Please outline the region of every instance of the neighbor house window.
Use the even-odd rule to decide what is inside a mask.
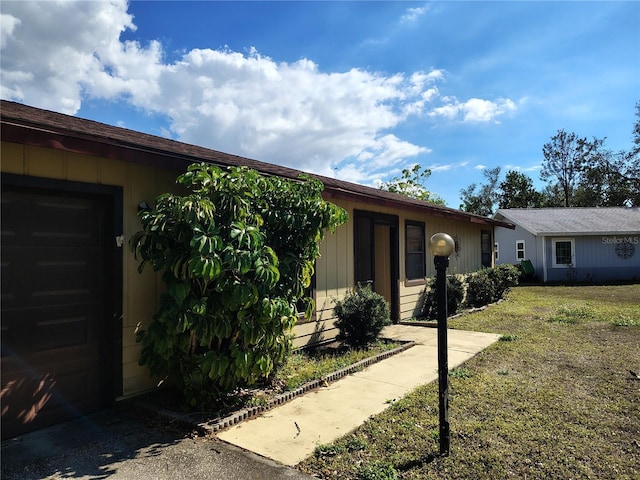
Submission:
[[[553,257],[553,267],[566,267],[575,266],[574,263],[575,249],[574,240],[569,238],[552,239]]]
[[[494,244],[494,259],[496,263],[499,261],[499,243],[497,242],[495,243]]]
[[[516,259],[519,260],[524,260],[525,258],[525,241],[523,240],[520,240],[516,241]]]
[[[424,223],[407,221],[405,225],[406,253],[406,258],[405,269],[407,279],[424,279],[426,274],[425,241],[425,227]]]

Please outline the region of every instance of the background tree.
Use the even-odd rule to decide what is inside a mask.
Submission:
[[[537,208],[543,206],[543,194],[535,190],[532,179],[520,172],[512,170],[507,173],[504,181],[499,184],[498,203],[500,208]]]
[[[572,206],[574,191],[579,180],[583,165],[587,165],[597,153],[604,140],[595,139],[591,142],[584,138],[580,138],[574,133],[568,133],[563,130],[558,130],[557,134],[552,137],[550,142],[546,143],[542,148],[544,159],[540,176],[542,180],[552,184],[557,184],[562,192],[565,207]]]
[[[574,195],[574,205],[588,207],[629,206],[640,206],[640,182],[638,178],[638,160],[634,162],[629,152],[623,152],[614,153],[605,149],[590,163],[581,167],[581,178]]]
[[[442,198],[427,189],[425,185],[432,172],[426,168],[422,169],[420,165],[416,164],[410,169],[403,169],[401,177],[395,177],[390,181],[382,184],[379,189],[421,200],[445,206],[445,202]]]
[[[155,208],[140,213],[143,230],[132,236],[130,246],[140,264],[140,272],[149,263],[155,271],[161,271],[166,288],[153,321],[146,329],[138,332],[138,341],[142,343],[140,365],[147,365],[154,375],[171,378],[191,406],[211,404],[222,393],[267,377],[276,365],[283,361],[291,347],[292,329],[297,319],[297,303],[310,283],[325,230],[333,230],[348,219],[346,211],[322,199],[322,182],[304,177],[298,181],[263,176],[254,170],[236,167],[224,169],[203,164],[191,166],[177,181],[190,193],[185,196],[166,194],[157,197]],[[311,314],[312,300],[307,299],[307,315]]]
[[[484,169],[483,174],[487,182],[480,185],[473,183],[466,188],[460,190],[460,195],[463,202],[460,206],[460,210],[471,213],[483,216],[491,216],[494,212],[499,196],[497,189],[498,182],[500,177],[501,167],[496,167],[492,169]]]
[[[596,155],[593,155],[590,162],[581,165],[581,172],[582,176],[576,197],[577,205],[582,206],[640,206],[640,101],[636,105],[636,119],[632,133],[632,145],[629,151],[614,152],[600,148]]]
[[[633,134],[633,143],[631,151],[629,155],[637,160],[640,156],[640,101],[638,101],[635,106],[636,106],[636,122],[634,123]]]

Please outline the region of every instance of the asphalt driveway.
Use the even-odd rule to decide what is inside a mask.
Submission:
[[[307,475],[213,438],[197,435],[185,427],[173,424],[164,418],[152,418],[126,403],[110,409],[69,422],[28,434],[2,443],[0,477],[4,480],[56,479],[165,480],[186,480],[309,479]]]

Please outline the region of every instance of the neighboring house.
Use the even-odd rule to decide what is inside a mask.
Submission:
[[[544,282],[606,282],[640,280],[640,208],[610,207],[590,208],[499,209],[493,218],[515,224],[515,229],[496,228],[495,239],[496,263],[519,263],[523,260],[529,260],[533,265],[537,280]]]
[[[152,204],[158,194],[179,191],[174,179],[193,162],[207,162],[221,166],[244,165],[264,173],[294,179],[303,172],[103,124],[2,100],[0,112],[1,134],[2,214],[2,436],[6,437],[98,409],[110,402],[144,392],[156,386],[147,369],[138,365],[140,347],[135,340],[136,328],[151,323],[163,285],[159,276],[149,268],[139,275],[136,262],[126,245],[131,235],[142,228],[136,213],[141,202]],[[412,317],[419,309],[427,278],[434,275],[433,261],[426,249],[429,236],[442,230],[456,238],[456,252],[450,259],[449,273],[467,273],[492,264],[494,227],[509,224],[368,187],[319,176],[325,186],[324,197],[346,209],[351,220],[325,239],[316,266],[313,289],[317,309],[311,320],[295,326],[296,347],[331,340],[338,334],[334,324],[333,304],[358,282],[368,282],[390,302],[393,321]]]

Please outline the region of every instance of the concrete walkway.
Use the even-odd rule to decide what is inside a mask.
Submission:
[[[402,325],[391,325],[383,331],[382,337],[398,340],[413,341],[419,343],[407,350],[339,380],[325,388],[306,394],[265,413],[260,417],[242,423],[218,434],[218,438],[286,465],[294,465],[311,455],[317,445],[330,443],[355,429],[371,416],[381,412],[389,406],[389,401],[400,398],[418,386],[437,380],[437,328]],[[500,335],[456,330],[448,330],[449,369],[456,367],[499,339]]]

